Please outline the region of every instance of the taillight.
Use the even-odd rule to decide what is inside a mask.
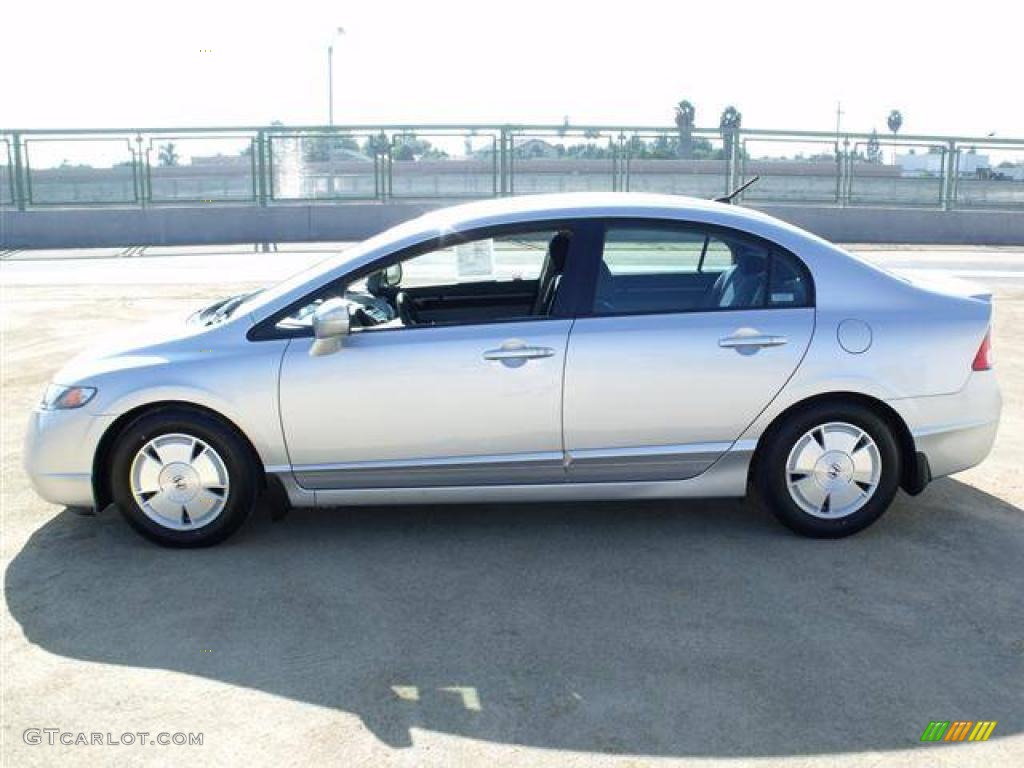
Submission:
[[[977,371],[981,371],[990,370],[993,365],[993,358],[990,339],[991,331],[989,330],[986,334],[977,352],[972,365],[972,370]]]

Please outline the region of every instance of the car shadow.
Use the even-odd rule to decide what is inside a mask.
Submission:
[[[393,746],[409,746],[412,727],[494,742],[595,753],[673,756],[769,756],[890,750],[914,746],[932,719],[996,719],[995,739],[1024,730],[1023,666],[1024,520],[1021,509],[954,480],[941,480],[916,500],[902,497],[876,526],[849,540],[813,541],[791,535],[751,505],[730,501],[402,507],[296,511],[276,525],[257,517],[227,544],[208,550],[170,552],[135,537],[112,508],[92,519],[64,511],[37,530],[6,571],[5,595],[12,614],[31,643],[71,659],[172,670],[357,714],[379,739]]]

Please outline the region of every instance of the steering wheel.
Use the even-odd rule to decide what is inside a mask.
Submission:
[[[352,310],[352,317],[360,327],[371,327],[379,324],[379,321],[372,316],[362,305],[355,304]]]
[[[414,308],[412,300],[404,291],[399,291],[395,298],[396,308],[403,325],[410,326],[420,324]]]

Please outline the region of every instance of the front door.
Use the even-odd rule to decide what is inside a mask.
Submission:
[[[563,372],[571,318],[559,315],[555,301],[531,301],[543,283],[555,292],[566,261],[562,251],[555,275],[548,263],[550,242],[569,236],[562,226],[538,232],[489,235],[481,241],[441,246],[406,263],[396,296],[408,303],[405,316],[383,326],[355,329],[334,354],[310,356],[311,338],[293,338],[284,356],[280,380],[280,405],[284,432],[296,482],[306,489],[400,488],[564,482],[561,417]],[[517,285],[529,289],[530,295],[510,300],[523,292]]]

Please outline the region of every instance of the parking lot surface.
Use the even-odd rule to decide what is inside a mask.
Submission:
[[[133,535],[113,508],[86,518],[36,498],[21,470],[21,442],[27,415],[57,367],[99,338],[155,316],[183,316],[205,302],[303,267],[324,253],[103,255],[87,260],[66,253],[41,261],[10,253],[0,264],[2,363],[3,755],[5,765],[111,764],[451,766],[682,765],[1023,765],[1024,761],[1024,307],[1024,253],[1007,250],[866,248],[865,256],[890,266],[965,274],[992,287],[996,296],[995,354],[1006,404],[993,456],[972,471],[937,481],[920,497],[900,496],[885,517],[859,536],[836,542],[793,537],[757,506],[738,501],[436,506],[294,511],[278,523],[263,509],[229,543],[209,550],[169,552]],[[24,733],[32,728],[102,735],[117,742],[124,734],[203,733],[203,745],[71,745],[27,744]],[[992,738],[984,744],[921,744],[920,736],[931,720],[996,720]]]

